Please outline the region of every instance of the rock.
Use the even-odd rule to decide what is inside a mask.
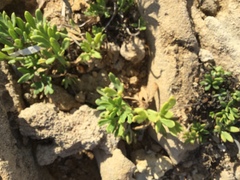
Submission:
[[[137,168],[135,172],[135,175],[137,180],[144,179],[159,179],[164,176],[165,172],[173,168],[173,166],[171,160],[166,156],[159,155],[152,152],[153,153],[148,154],[143,151],[145,150],[139,150],[135,152],[134,152],[132,156],[134,162],[136,162],[136,166]]]
[[[220,176],[219,180],[236,180],[233,174],[232,173],[232,172],[225,170],[223,170],[220,175]]]
[[[75,0],[77,1],[73,1],[71,5],[72,7],[71,6],[72,10],[73,11],[79,11],[89,6],[85,0]]]
[[[145,51],[144,42],[137,37],[135,35],[130,42],[126,42],[124,41],[121,47],[120,52],[121,56],[125,58],[125,59],[134,63],[135,64],[139,63],[140,62],[144,59],[145,55]]]
[[[240,165],[239,165],[235,167],[235,177],[237,180],[240,179]]]
[[[97,75],[83,74],[81,77],[76,83],[74,87],[76,92],[82,91],[85,92],[95,92],[96,94],[96,88],[100,86],[108,86],[109,82],[108,78],[108,74],[107,71],[103,70],[100,70]]]
[[[176,2],[175,0],[162,0],[159,2],[152,0],[144,0],[140,2],[140,11],[147,24],[147,43],[152,51],[150,56],[151,60],[149,62],[150,70],[147,87],[147,92],[149,97],[154,97],[155,105],[157,109],[160,109],[160,105],[167,101],[170,96],[174,94],[174,96],[177,100],[177,103],[175,107],[176,111],[175,114],[181,116],[185,119],[187,118],[184,105],[187,105],[194,93],[192,88],[193,80],[197,73],[199,45],[193,29],[187,8],[187,1]],[[152,86],[157,83],[158,90],[154,92]]]
[[[203,12],[204,13],[208,16],[216,16],[217,13],[220,7],[219,8],[219,4],[218,0],[204,0],[201,5],[200,8]]]
[[[110,135],[105,135],[105,130],[101,129],[98,125],[98,116],[99,114],[97,110],[92,109],[85,105],[82,106],[72,114],[69,114],[58,111],[56,107],[52,104],[38,103],[33,105],[28,108],[24,109],[19,115],[19,119],[20,131],[23,136],[27,136],[33,139],[44,140],[46,141],[50,139],[49,143],[38,145],[36,153],[38,163],[41,165],[51,164],[58,156],[62,157],[66,157],[76,153],[83,150],[93,150],[97,146],[101,147],[101,149],[104,149],[105,153],[110,154],[111,152],[117,145],[118,140]]]
[[[129,83],[133,85],[137,85],[138,81],[138,80],[137,76],[133,76],[129,78]]]
[[[240,63],[239,59],[240,55],[240,15],[239,13],[240,9],[239,2],[235,1],[231,1],[227,2],[223,1],[219,1],[221,8],[215,17],[209,16],[204,19],[198,9],[193,5],[191,9],[191,13],[195,27],[195,30],[198,35],[201,44],[201,48],[209,50],[212,54],[214,58],[216,65],[221,66],[225,69],[232,72],[240,79],[240,70],[239,72]]]
[[[78,79],[73,88],[76,93],[77,91],[77,95],[75,98],[77,101],[81,100],[77,98],[84,98],[83,97],[82,95],[85,95],[86,93],[85,99],[85,103],[91,104],[95,105],[95,100],[100,97],[99,93],[95,90],[99,87],[105,87],[109,85],[108,73],[104,70],[100,70],[96,75],[94,72],[94,76],[89,74],[83,74],[81,77],[81,79]],[[78,97],[77,96],[79,95],[81,96]]]
[[[191,10],[193,5],[190,1],[181,1],[177,2],[174,0],[161,0],[157,2],[153,0],[142,0],[139,7],[143,17],[147,23],[147,42],[151,50],[151,57],[148,81],[146,88],[146,97],[153,97],[155,109],[160,110],[161,105],[168,100],[170,96],[174,96],[177,102],[173,109],[174,115],[177,117],[181,117],[182,123],[188,120],[188,116],[186,113],[186,108],[191,100],[191,98],[195,96],[196,91],[192,87],[194,83],[194,80],[198,74],[200,45],[196,36],[196,32],[192,24]],[[166,138],[161,136],[160,134],[156,134],[154,130],[150,128],[150,134],[167,152],[173,164],[175,165],[184,160],[188,156],[188,152],[196,148],[197,146],[186,144],[177,137],[173,137],[169,133]],[[212,48],[204,48],[209,50]],[[152,88],[156,86],[158,88]]]
[[[80,92],[76,94],[75,99],[77,101],[80,103],[85,103],[86,95],[83,91],[80,91]]]
[[[107,43],[107,55],[111,63],[114,64],[118,61],[120,53],[120,47],[116,44],[112,42],[108,42],[110,43]]]
[[[1,1],[0,5],[0,9],[1,11],[4,7],[12,2],[12,0],[3,0],[5,1]]]
[[[200,49],[199,56],[199,57],[201,61],[202,62],[206,62],[215,60],[214,59],[214,58],[211,52],[205,49]]]
[[[189,152],[195,149],[200,145],[197,144],[187,144],[182,141],[179,137],[176,137],[172,135],[169,133],[165,136],[159,133],[156,133],[154,129],[153,128],[149,128],[149,133],[151,137],[165,149],[169,156],[173,164],[176,165],[181,162],[187,157]]]
[[[54,93],[52,94],[48,94],[47,96],[50,102],[56,105],[60,110],[65,111],[69,111],[74,108],[78,108],[81,104],[75,100],[75,98],[69,94],[68,94],[66,90],[61,87],[54,85],[53,84]]]
[[[0,66],[1,66],[2,73],[4,73],[4,77],[6,78],[6,82],[4,85],[6,89],[7,90],[9,95],[11,96],[13,101],[11,103],[14,103],[10,105],[8,104],[3,104],[6,106],[11,106],[11,112],[15,112],[15,111],[19,112],[26,107],[23,100],[21,96],[22,92],[21,86],[18,82],[17,84],[16,78],[11,74],[12,71],[11,66],[10,66],[5,62],[2,61]],[[9,102],[10,101],[6,102],[4,103],[9,103]],[[13,68],[15,72],[16,69]]]
[[[10,126],[10,119],[8,119],[8,115],[12,116],[11,112],[12,112],[13,99],[9,95],[9,94],[4,85],[8,84],[7,83],[7,79],[2,71],[2,68],[0,64],[0,104],[0,137],[1,135],[0,144],[0,179],[5,180],[16,180],[14,179],[21,180],[31,179],[38,180],[47,179],[51,180],[53,179],[45,168],[37,166],[32,155],[32,149],[27,147],[23,146],[19,137],[20,136],[13,136],[17,134],[14,128]]]
[[[98,162],[100,169],[100,173],[103,180],[133,180],[133,174],[135,167],[135,166],[130,160],[125,157],[119,149],[116,149],[112,152],[112,156],[110,156],[106,154],[102,151],[98,149],[96,149],[95,151],[94,149],[94,154]]]

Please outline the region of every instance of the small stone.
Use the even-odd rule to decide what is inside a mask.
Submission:
[[[204,0],[200,8],[205,15],[210,16],[216,16],[217,12],[219,8],[219,2],[216,0]]]
[[[100,164],[100,171],[102,179],[107,180],[131,180],[132,178],[133,172],[135,168],[135,166],[130,160],[125,157],[119,149],[115,149],[112,153],[112,156],[108,158],[105,158]],[[97,159],[98,159],[97,155],[96,158]],[[104,156],[103,154],[102,156]]]
[[[79,108],[79,107],[81,104],[75,100],[75,98],[66,92],[66,90],[61,87],[54,85],[53,84],[54,93],[52,94],[48,94],[47,96],[50,102],[56,105],[60,110],[65,111],[69,111],[74,108]]]
[[[98,75],[99,74],[95,71],[93,71],[92,74],[93,77],[97,77]]]
[[[220,175],[220,176],[219,180],[235,180],[235,178],[231,171],[223,170]]]
[[[130,84],[135,85],[138,83],[138,78],[135,76],[134,76],[130,78],[129,81]]]
[[[86,95],[83,91],[81,91],[77,94],[76,94],[75,98],[77,102],[82,103],[84,103],[86,98],[85,99]]]
[[[217,145],[220,151],[222,152],[226,152],[226,146],[222,143]]]
[[[107,44],[107,55],[111,63],[115,64],[118,60],[119,59],[120,51],[120,47],[114,43],[110,42],[108,43]]]
[[[205,49],[200,49],[199,56],[199,57],[201,61],[202,62],[206,62],[215,60],[214,59],[214,58],[211,52]]]
[[[148,154],[143,150],[139,150],[133,153],[133,158],[136,163],[137,170],[135,173],[137,174],[142,173],[142,176],[145,176],[145,179],[158,179],[164,176],[165,172],[173,168],[173,166],[171,160],[166,156],[162,156],[152,152],[153,153]]]
[[[123,43],[121,47],[120,52],[121,56],[123,57],[128,61],[130,61],[136,64],[140,62],[144,59],[146,51],[145,53],[145,51],[144,42],[137,37],[134,37],[131,42],[128,43],[124,42]]]

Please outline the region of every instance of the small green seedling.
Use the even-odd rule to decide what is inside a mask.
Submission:
[[[100,16],[104,15],[106,17],[104,18],[109,18],[110,16],[109,8],[108,8],[106,3],[108,2],[105,0],[96,0],[96,2],[95,3],[91,3],[89,8],[88,9],[85,13],[86,15],[91,16]]]
[[[61,76],[65,74],[66,68],[68,68],[70,64],[64,56],[65,51],[67,50],[70,44],[70,39],[68,38],[66,30],[58,31],[56,25],[51,26],[43,17],[43,15],[39,9],[35,11],[35,18],[27,11],[24,13],[25,21],[19,17],[16,17],[13,12],[10,18],[5,12],[0,13],[0,43],[4,45],[4,48],[1,49],[0,60],[7,60],[9,64],[11,64],[17,67],[17,69],[22,75],[18,81],[20,83],[25,83],[30,82],[30,86],[34,89],[34,94],[36,95],[42,92],[46,95],[53,93],[52,84],[52,77]],[[66,86],[64,83],[69,81],[63,81],[64,86]]]
[[[164,135],[169,131],[172,134],[176,136],[178,133],[182,131],[182,129],[181,125],[177,122],[173,120],[173,114],[170,110],[173,108],[176,103],[176,102],[175,98],[171,97],[170,97],[168,101],[164,103],[159,112],[149,109],[145,110],[147,111],[147,116],[149,121],[153,123],[155,128],[155,131],[160,133]]]
[[[134,0],[114,0],[112,5],[111,3],[110,7],[109,5],[108,5],[106,0],[96,0],[96,2],[90,3],[90,6],[85,13],[86,15],[91,16],[104,16],[105,18],[109,18],[112,14],[110,13],[111,7],[111,5],[113,9],[116,8],[116,10],[114,10],[120,14],[126,13],[125,12],[130,9],[130,7],[134,6],[135,3]]]
[[[147,27],[146,28],[146,23],[141,16],[140,18],[139,18],[137,23],[133,23],[130,25],[140,31],[145,31]]]
[[[107,133],[113,133],[115,136],[120,137],[125,140],[129,144],[135,141],[136,137],[136,131],[134,127],[135,124],[142,125],[148,125],[152,123],[154,125],[156,132],[162,133],[164,134],[169,131],[171,133],[175,135],[183,129],[180,124],[173,120],[173,113],[169,110],[175,105],[176,101],[172,96],[169,101],[164,104],[159,112],[149,109],[146,110],[142,108],[131,108],[128,103],[123,100],[123,92],[124,88],[120,80],[111,73],[109,73],[109,78],[111,82],[110,87],[102,88],[97,90],[101,96],[100,98],[96,100],[96,104],[99,105],[97,109],[103,111],[100,115],[99,126],[107,125]]]
[[[101,45],[103,41],[105,38],[105,34],[104,34],[101,32],[99,32],[92,37],[90,33],[86,32],[86,38],[80,45],[80,46],[83,51],[84,52],[79,55],[81,56],[79,56],[82,62],[86,62],[93,58],[99,59],[103,59],[102,58],[100,51]]]
[[[123,95],[123,89],[124,91],[123,85],[118,78],[117,78],[111,73],[109,73],[109,78],[111,82],[111,87],[107,87],[103,88],[97,90],[100,95],[101,93],[102,97],[96,100],[96,104],[98,105],[98,110],[102,110],[103,111],[100,115],[99,125],[101,126],[107,124],[107,131],[108,133],[112,133],[116,136],[120,137],[125,140],[128,142],[126,143],[130,143],[134,140],[134,135],[133,131],[130,126],[132,122],[133,115],[133,111],[131,107],[124,101],[122,97]]]
[[[235,126],[235,125],[240,117],[240,113],[238,109],[234,107],[233,106],[233,101],[230,101],[224,110],[223,108],[222,110],[215,113],[216,112],[211,112],[210,115],[211,118],[215,119],[215,123],[214,132],[217,134],[219,134],[223,142],[230,141],[228,142],[233,142],[233,139],[231,133],[235,133],[240,132],[240,128]]]
[[[200,82],[200,85],[204,86],[205,91],[209,91],[212,87],[214,90],[218,90],[220,89],[222,84],[226,79],[226,77],[231,75],[231,73],[223,70],[222,67],[218,66],[216,67],[214,67],[212,71],[211,69],[211,72],[204,75],[204,80]]]
[[[207,137],[208,134],[209,136],[209,132],[206,128],[206,124],[204,123],[194,122],[191,126],[189,130],[190,131],[185,132],[184,135],[185,142],[188,143],[194,144],[196,142],[200,143],[204,142],[206,137]]]

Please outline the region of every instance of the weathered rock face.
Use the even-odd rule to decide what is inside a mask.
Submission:
[[[240,16],[239,12],[240,10],[240,6],[239,1],[235,0],[226,1],[222,1],[218,1],[220,7],[221,7],[215,16],[209,16],[200,11],[197,7],[193,5],[190,10],[195,29],[198,34],[199,40],[202,48],[207,50],[211,52],[217,65],[221,65],[222,66],[229,71],[231,71],[239,77],[239,69],[240,63],[239,59],[240,55]]]
[[[150,67],[150,72],[148,80],[147,91],[150,97],[154,97],[156,107],[158,111],[161,104],[167,101],[171,95],[174,95],[177,101],[175,108],[175,115],[181,117],[186,120],[185,107],[188,103],[194,92],[195,91],[191,88],[197,73],[198,61],[198,54],[200,49],[191,20],[190,12],[189,11],[190,1],[178,1],[177,4],[175,0],[164,0],[154,1],[142,0],[140,6],[140,11],[148,23],[147,38],[149,44],[152,51],[151,55],[152,59]],[[173,159],[173,163],[176,164],[180,162],[183,158],[182,154],[187,153],[188,149],[181,141],[182,147],[177,150],[181,151],[177,154],[170,151],[174,149],[166,149],[170,156],[174,154],[176,155]],[[176,144],[180,143],[174,140],[174,138],[169,137],[166,142],[166,146],[170,146],[172,144]],[[152,91],[156,83],[158,87],[157,93]],[[160,139],[158,139],[161,145]]]
[[[51,180],[51,177],[44,168],[38,167],[34,160],[31,149],[25,147],[18,141],[20,140],[15,139],[11,132],[11,128],[9,125],[9,120],[7,114],[14,104],[8,92],[4,86],[7,82],[4,74],[0,70],[0,130],[0,137],[1,135],[0,144],[0,179],[7,180],[11,180],[20,179],[18,180],[34,179],[38,180],[47,179]]]
[[[149,93],[155,93],[150,91],[153,89],[152,84],[156,83],[158,86],[160,95],[159,97],[155,96],[156,106],[157,108],[170,97],[170,95],[174,94],[179,104],[176,109],[181,112],[184,108],[182,105],[187,103],[192,93],[191,87],[193,82],[193,78],[198,64],[198,59],[199,45],[192,26],[187,3],[183,1],[177,3],[173,0],[149,1],[145,0],[140,3],[140,11],[148,23],[147,38],[151,51],[151,58],[152,58],[148,84]],[[186,94],[190,95],[187,97],[184,95]]]
[[[178,102],[174,108],[176,116],[181,117],[183,121],[187,119],[185,112],[186,107],[194,92],[193,83],[194,85],[194,79],[198,76],[199,62],[215,61],[216,65],[221,65],[225,69],[232,72],[240,78],[239,68],[240,66],[239,56],[240,58],[240,6],[239,1],[235,0],[225,1],[215,0],[195,1],[191,0],[187,1],[161,0],[156,1],[150,0],[144,0],[139,2],[141,12],[147,23],[147,39],[150,46],[151,52],[150,72],[148,80],[147,91],[150,97],[154,96],[156,108],[159,109],[161,104],[165,102],[172,94]],[[182,161],[188,150],[192,150],[191,146],[186,145],[174,137],[170,137],[163,141],[158,138],[159,142],[166,150],[171,157],[174,163],[176,164]],[[173,148],[167,148],[172,146],[177,148],[180,142],[181,146],[176,153]],[[158,87],[158,91],[153,91],[156,83]],[[157,135],[153,135],[156,140]]]
[[[113,137],[113,136],[105,134],[105,130],[101,129],[97,124],[98,120],[98,114],[97,110],[92,109],[85,105],[81,107],[72,114],[69,114],[58,111],[55,105],[51,104],[38,103],[33,105],[28,108],[24,109],[19,115],[20,131],[23,136],[31,137],[31,139],[46,140],[50,139],[53,143],[38,145],[36,154],[39,165],[46,165],[52,163],[58,156],[62,157],[66,157],[76,153],[82,150],[93,150],[97,146],[105,151],[105,153],[110,154],[112,149],[116,147],[118,140]]]

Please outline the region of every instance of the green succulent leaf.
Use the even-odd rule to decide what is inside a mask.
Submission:
[[[86,32],[86,38],[89,44],[90,42],[90,45],[93,40],[91,34],[88,32]]]
[[[35,11],[35,15],[37,22],[42,22],[43,20],[43,15],[40,9],[38,9]]]
[[[34,75],[29,73],[24,74],[21,78],[19,78],[17,82],[19,83],[23,83],[33,78]]]
[[[231,134],[226,131],[221,131],[220,135],[223,142],[230,141],[228,142],[233,142],[233,138],[232,138]]]
[[[34,42],[39,44],[39,46],[44,47],[50,47],[50,43],[49,42],[47,38],[46,40],[43,36],[37,35],[33,35],[30,37]]]
[[[23,31],[25,31],[25,25],[23,21],[20,17],[16,17],[16,23],[19,28]]]
[[[166,130],[160,121],[157,121],[155,124],[155,131],[163,134],[164,135],[167,133]]]
[[[67,50],[69,48],[70,44],[70,39],[68,38],[64,38],[63,42],[62,43],[62,48],[63,50]]]
[[[156,123],[160,118],[160,114],[157,112],[153,110],[149,109],[147,109],[148,117],[149,121]]]
[[[54,63],[55,59],[55,57],[50,57],[52,58],[48,58],[45,63],[49,65],[50,64]]]
[[[34,94],[36,95],[44,91],[44,86],[43,82],[35,82],[31,84],[31,87],[34,88]]]
[[[14,29],[10,29],[8,30],[10,37],[11,35],[12,39],[14,39],[18,38],[18,36],[16,32],[15,33]]]
[[[162,123],[163,124],[169,128],[173,128],[175,126],[175,122],[172,120],[167,119],[163,118],[160,118],[160,120]]]
[[[91,55],[93,58],[102,59],[101,53],[97,52],[99,51],[93,50],[91,51]]]
[[[176,99],[174,97],[170,97],[168,101],[164,103],[160,111],[161,116],[165,116],[168,112],[169,110],[173,108],[173,107],[176,103]]]
[[[52,89],[52,85],[49,84],[45,86],[44,89],[44,93],[45,95],[49,94],[53,94],[54,92],[53,87]]]
[[[4,60],[8,59],[8,55],[7,55],[0,51],[0,61],[3,60]]]
[[[235,126],[230,126],[229,129],[230,132],[237,133],[235,132],[240,132],[240,128],[239,128]]]
[[[15,27],[16,25],[16,16],[14,12],[13,12],[11,16],[12,26]]]
[[[36,23],[32,15],[27,11],[25,11],[24,16],[26,20],[32,28],[36,29]]]

